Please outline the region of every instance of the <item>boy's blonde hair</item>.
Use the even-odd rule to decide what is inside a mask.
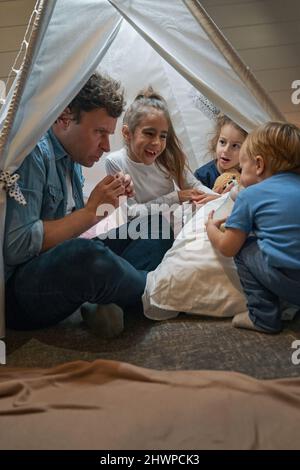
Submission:
[[[263,157],[268,168],[273,174],[282,171],[288,171],[300,167],[300,129],[294,124],[282,122],[269,122],[260,126],[250,133],[243,144],[243,149],[250,158],[253,158],[259,155]]]

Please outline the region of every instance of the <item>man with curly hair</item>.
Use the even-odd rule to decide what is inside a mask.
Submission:
[[[117,121],[124,108],[124,98],[120,83],[110,78],[94,73],[81,90],[25,159],[18,171],[20,177],[19,184],[27,202],[26,206],[21,206],[13,198],[8,198],[6,219],[4,253],[6,272],[6,320],[8,327],[19,329],[43,328],[54,324],[66,318],[84,304],[84,317],[88,323],[98,325],[93,321],[100,318],[100,329],[111,318],[116,318],[118,333],[122,328],[124,308],[140,305],[148,270],[154,270],[171,244],[171,240],[153,239],[131,240],[128,236],[111,239],[101,240],[97,238],[90,240],[77,237],[101,220],[96,211],[102,205],[119,206],[119,196],[132,194],[133,188],[129,175],[107,176],[94,187],[85,205],[82,190],[83,181],[81,166],[92,167],[101,157],[103,153],[110,151],[109,136],[114,133]]]

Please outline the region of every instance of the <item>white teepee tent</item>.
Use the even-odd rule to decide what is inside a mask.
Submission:
[[[170,106],[171,113],[179,136],[183,142],[192,168],[200,164],[203,156],[203,137],[210,125],[209,120],[195,104],[199,98],[197,92],[201,93],[219,108],[247,130],[271,118],[283,118],[260,89],[249,71],[244,67],[216,28],[208,18],[197,0],[57,0],[39,0],[36,5],[36,18],[23,65],[14,82],[0,114],[0,186],[0,238],[2,243],[5,217],[6,193],[11,183],[10,175],[15,172],[41,136],[51,125],[59,114],[77,93],[94,70],[98,67],[121,80],[127,92],[127,101],[131,101],[138,90],[150,84],[165,96]],[[3,301],[4,297],[3,262],[1,251],[0,264],[0,335],[4,332]],[[95,169],[87,175],[87,188],[99,179],[99,174]],[[120,146],[120,140],[116,139],[112,147]]]

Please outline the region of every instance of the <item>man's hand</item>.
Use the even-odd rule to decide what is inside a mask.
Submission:
[[[120,172],[115,175],[115,176],[120,177],[124,185],[125,189],[125,193],[124,194],[129,198],[134,196],[135,195],[134,186],[130,175],[129,174],[125,174],[122,172]]]
[[[110,205],[114,206],[116,209],[119,205],[119,197],[125,194],[125,186],[122,179],[117,175],[108,175],[97,184],[91,193],[88,200],[86,205],[86,209],[96,214],[97,209],[101,204]]]
[[[91,193],[85,207],[77,210],[66,216],[60,219],[48,221],[43,221],[44,235],[41,252],[46,251],[56,245],[66,240],[77,237],[114,211],[119,205],[119,197],[125,194],[125,184],[130,189],[131,180],[123,179],[116,175],[109,175],[97,184]]]

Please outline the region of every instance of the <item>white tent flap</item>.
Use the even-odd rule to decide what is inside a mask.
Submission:
[[[263,110],[232,69],[222,55],[216,48],[181,0],[173,1],[171,6],[169,2],[161,2],[161,0],[154,0],[147,2],[140,0],[110,0],[111,4],[115,6],[119,11],[146,40],[181,74],[210,100],[233,119],[242,127],[249,131],[259,124],[269,119],[269,115]]]

